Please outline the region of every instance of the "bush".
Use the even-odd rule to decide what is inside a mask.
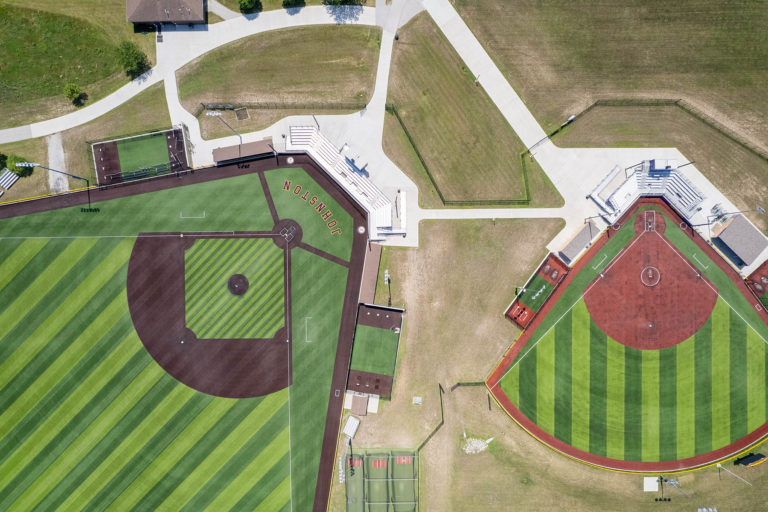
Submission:
[[[0,153],[0,170],[4,169],[6,167],[7,163],[7,155]]]
[[[15,154],[10,154],[7,158],[6,164],[9,170],[14,173],[21,177],[26,177],[31,175],[34,169],[33,167],[19,167],[15,164],[22,162],[28,162],[29,160],[25,158]]]
[[[260,12],[262,9],[262,5],[260,0],[239,0],[239,7],[241,12],[245,13]]]
[[[78,99],[82,91],[78,85],[74,83],[70,82],[65,85],[64,90],[64,95],[73,102]]]
[[[118,50],[120,63],[128,76],[134,79],[147,71],[150,67],[147,57],[137,45],[128,41],[123,41],[120,45]]]

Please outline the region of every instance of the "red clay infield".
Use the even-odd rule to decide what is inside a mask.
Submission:
[[[591,317],[604,333],[616,341],[630,347],[647,350],[671,347],[689,338],[704,325],[715,306],[718,295],[714,286],[663,237],[663,219],[654,226],[652,221],[648,232],[642,211],[635,224],[637,235],[622,254],[586,288],[584,300]],[[647,212],[649,217],[656,217],[651,212]]]

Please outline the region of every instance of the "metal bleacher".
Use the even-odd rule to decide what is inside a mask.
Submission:
[[[606,221],[611,224],[616,221],[623,211],[639,197],[644,196],[662,196],[685,217],[689,218],[694,215],[705,198],[677,167],[675,161],[646,160],[634,168],[623,183],[614,190],[606,191],[611,177],[617,173],[616,169],[605,179],[598,186],[589,196],[600,208]],[[602,198],[607,192],[609,195],[606,201]]]
[[[392,228],[393,220],[393,205],[389,198],[361,173],[343,153],[315,127],[309,126],[292,126],[290,130],[290,135],[286,145],[286,151],[305,151],[343,188],[368,212],[369,234],[370,239],[376,239]]]
[[[18,180],[19,176],[6,168],[0,176],[0,187],[6,190],[10,189],[17,180]],[[0,191],[0,195],[2,195],[2,191]]]

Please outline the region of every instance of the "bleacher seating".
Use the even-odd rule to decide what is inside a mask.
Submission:
[[[614,223],[625,209],[641,196],[662,196],[686,218],[693,216],[705,198],[685,176],[676,167],[674,161],[663,161],[664,168],[656,168],[654,160],[648,160],[635,167],[633,171],[621,185],[604,201],[600,194],[608,185],[609,180],[605,178],[589,196],[603,211],[603,215],[608,223]],[[615,174],[615,168],[609,177]]]
[[[7,190],[11,188],[16,181],[18,180],[19,176],[6,168],[0,177],[0,187],[1,187]]]
[[[358,171],[351,161],[326,138],[316,127],[306,126],[292,126],[290,130],[290,135],[286,145],[286,151],[305,151],[317,161],[329,175],[351,195],[355,198],[360,205],[367,211],[369,219],[369,238],[378,239],[383,232],[391,231],[393,223],[392,203],[388,197],[382,192],[369,180]]]

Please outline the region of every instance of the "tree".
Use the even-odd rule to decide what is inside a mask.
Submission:
[[[127,75],[133,79],[138,77],[150,68],[148,58],[141,49],[134,43],[127,41],[123,41],[120,45],[118,50],[120,63]]]
[[[262,5],[260,0],[239,0],[239,5],[240,11],[244,13],[259,12],[262,10]]]
[[[9,170],[14,173],[21,177],[26,177],[31,175],[34,169],[33,167],[19,167],[15,164],[22,162],[29,162],[26,158],[19,156],[15,154],[10,154],[7,158],[6,164]]]
[[[8,156],[0,152],[0,170],[4,169],[6,167],[7,161]]]

